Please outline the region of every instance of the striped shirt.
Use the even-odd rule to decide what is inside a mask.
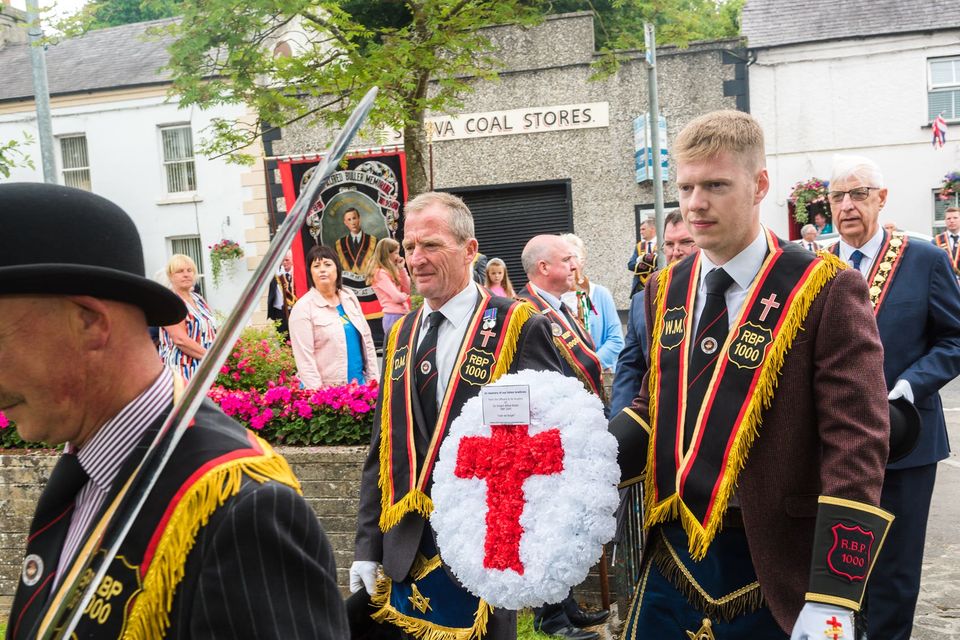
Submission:
[[[65,453],[76,453],[81,466],[90,478],[77,495],[75,507],[59,561],[54,586],[58,585],[74,556],[84,541],[84,535],[103,505],[114,481],[126,459],[151,424],[155,422],[170,404],[173,396],[173,379],[169,369],[165,368],[156,380],[142,393],[125,407],[114,417],[106,422],[80,450],[76,451],[68,444],[65,448]]]

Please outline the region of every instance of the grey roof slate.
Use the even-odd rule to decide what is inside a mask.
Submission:
[[[749,48],[759,48],[818,41],[866,37],[910,32],[942,30],[960,27],[960,3],[956,0],[747,0],[742,12],[741,33],[747,38]]]
[[[63,40],[49,46],[46,51],[46,63],[50,96],[162,83],[169,80],[169,72],[159,70],[167,63],[169,58],[166,48],[170,41],[168,37],[159,38],[146,33],[149,28],[170,23],[174,19],[163,19],[90,31],[82,36]],[[31,98],[34,92],[32,79],[29,44],[8,44],[0,50],[0,101]]]

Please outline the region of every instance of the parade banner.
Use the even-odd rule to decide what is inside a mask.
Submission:
[[[298,297],[308,290],[306,254],[315,245],[328,246],[336,252],[342,268],[342,284],[356,293],[376,342],[382,344],[383,337],[380,319],[383,315],[381,306],[367,280],[377,242],[385,237],[395,238],[401,225],[403,205],[407,199],[405,156],[402,151],[349,157],[340,170],[333,173],[321,189],[293,246],[295,269],[295,286]],[[320,160],[320,158],[279,160],[278,165],[286,206],[289,211]]]

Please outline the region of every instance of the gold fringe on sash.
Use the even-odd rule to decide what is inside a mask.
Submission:
[[[660,507],[671,505],[671,511],[655,520],[651,519],[655,486],[655,448],[658,419],[658,396],[660,369],[651,359],[648,371],[648,409],[650,433],[650,444],[647,449],[646,476],[644,482],[644,497],[646,518],[644,524],[645,529],[667,519],[675,519],[677,515],[677,504],[671,499]],[[657,281],[657,294],[654,301],[654,324],[651,336],[651,344],[647,347],[652,358],[654,344],[658,343],[663,332],[664,320],[664,314],[658,313],[664,304],[668,287],[669,277],[676,263],[662,269],[656,273]]]
[[[822,261],[813,270],[796,295],[781,329],[770,348],[763,365],[753,396],[750,400],[730,451],[726,470],[720,483],[707,525],[703,527],[696,517],[682,501],[676,492],[659,504],[654,505],[655,474],[648,472],[645,489],[646,515],[645,527],[679,517],[689,539],[689,554],[696,560],[702,559],[717,532],[721,531],[723,517],[751,447],[757,436],[763,413],[771,405],[784,359],[814,300],[826,284],[840,271],[848,267],[834,255],[818,254]],[[657,426],[655,410],[656,368],[651,366],[651,423],[654,439]],[[661,271],[655,309],[660,310],[665,294],[665,274]],[[663,319],[658,311],[653,336],[656,341],[662,331]],[[648,450],[648,469],[652,469],[655,449],[652,445]]]
[[[193,483],[177,504],[158,543],[155,554],[143,581],[143,591],[136,599],[123,636],[124,640],[153,640],[163,637],[171,624],[169,615],[177,588],[184,576],[184,565],[200,529],[207,524],[213,513],[229,499],[239,493],[244,475],[260,483],[272,480],[282,483],[302,494],[300,485],[285,459],[275,453],[268,443],[257,437],[258,442],[264,450],[264,455],[230,460],[210,470]]]
[[[407,513],[416,512],[428,519],[434,507],[430,497],[417,488],[413,488],[396,503],[390,504],[394,494],[390,464],[392,448],[391,410],[392,355],[396,349],[397,337],[401,322],[397,322],[392,329],[384,351],[384,382],[381,386],[381,434],[379,448],[379,457],[380,469],[378,483],[381,493],[381,510],[379,526],[384,533],[398,524]],[[538,312],[530,303],[521,303],[514,310],[505,331],[504,342],[491,374],[491,383],[495,381],[508,372],[516,353],[519,337],[523,327],[529,319]],[[411,476],[415,470],[410,470]]]
[[[720,597],[714,598],[699,583],[684,565],[666,539],[662,535],[651,552],[651,560],[664,577],[679,591],[685,596],[690,604],[700,612],[711,618],[715,618],[727,622],[740,615],[752,613],[758,610],[763,603],[763,597],[758,580],[753,582]]]
[[[478,608],[474,615],[474,622],[471,628],[456,628],[439,625],[420,619],[405,615],[393,607],[389,601],[392,585],[391,578],[384,576],[378,580],[374,592],[371,596],[371,606],[379,609],[370,616],[378,623],[388,623],[395,626],[419,640],[480,640],[486,635],[488,621],[493,607],[481,598]]]

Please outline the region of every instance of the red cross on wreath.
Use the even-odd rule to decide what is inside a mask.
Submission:
[[[484,544],[484,567],[490,569],[512,569],[522,575],[525,571],[519,555],[520,540],[523,532],[520,522],[525,503],[523,484],[526,479],[535,475],[550,475],[562,472],[564,455],[559,430],[554,428],[529,437],[529,425],[491,425],[491,437],[473,436],[462,438],[456,460],[455,476],[462,478],[478,478],[486,481],[487,493],[486,534]]]

